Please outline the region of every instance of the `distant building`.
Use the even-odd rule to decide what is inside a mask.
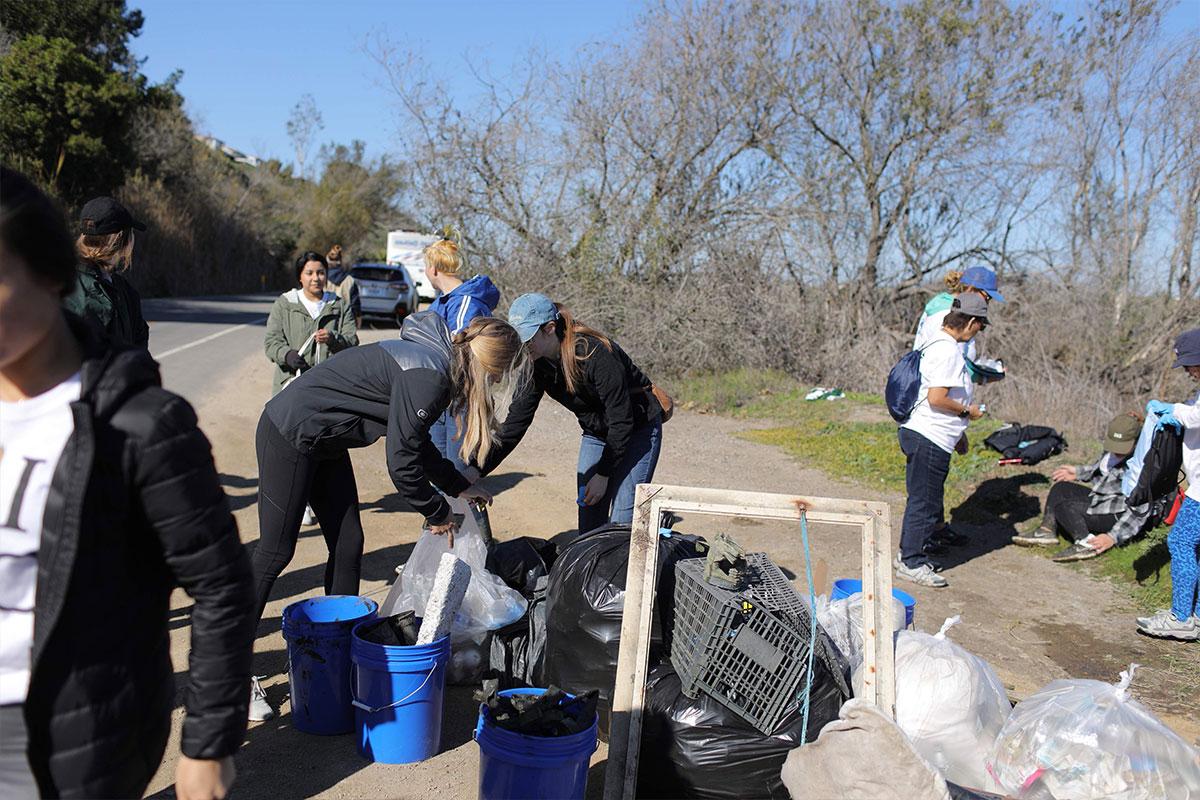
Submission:
[[[236,163],[240,163],[253,167],[257,167],[261,164],[262,160],[255,156],[244,153],[233,148],[215,137],[198,134],[194,134],[194,139],[205,145],[214,151],[221,153]]]

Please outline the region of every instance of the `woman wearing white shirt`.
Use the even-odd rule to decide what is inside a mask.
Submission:
[[[900,551],[895,565],[898,577],[925,586],[943,588],[949,583],[935,571],[935,566],[926,551],[943,516],[944,486],[953,452],[965,453],[967,448],[966,429],[969,421],[980,418],[982,412],[973,402],[974,388],[961,346],[987,327],[987,303],[979,294],[963,293],[956,297],[939,330],[923,348],[920,368],[921,382],[916,406],[898,432],[900,447],[906,458],[906,487],[908,496],[902,526]]]
[[[272,395],[277,394],[298,371],[302,372],[333,354],[358,343],[355,321],[350,304],[333,292],[326,291],[327,277],[327,263],[325,257],[314,251],[306,251],[296,259],[295,272],[299,286],[284,293],[277,298],[269,315],[265,340],[266,357],[275,364]]]

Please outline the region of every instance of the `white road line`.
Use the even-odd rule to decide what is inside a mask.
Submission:
[[[244,328],[263,324],[268,319],[264,317],[263,319],[256,322],[242,324],[222,330],[186,344],[171,349],[160,354],[152,354],[155,360],[159,361],[195,346],[207,343],[220,337]]]

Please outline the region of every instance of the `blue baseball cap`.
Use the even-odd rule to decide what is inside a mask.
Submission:
[[[520,296],[514,300],[509,309],[508,316],[508,323],[514,327],[523,343],[530,341],[540,328],[547,323],[559,319],[559,314],[554,303],[546,296],[536,293],[528,293]]]
[[[1200,329],[1192,329],[1179,335],[1175,342],[1174,351],[1176,359],[1172,367],[1185,367],[1200,366]]]
[[[961,284],[985,291],[992,299],[1002,302],[1006,299],[998,290],[996,273],[989,268],[981,266],[971,266],[964,271],[960,279]]]

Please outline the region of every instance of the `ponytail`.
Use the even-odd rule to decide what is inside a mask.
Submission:
[[[963,275],[963,271],[951,271],[944,277],[944,284],[948,293],[956,295],[963,291],[963,286],[960,281]]]
[[[593,351],[580,356],[577,349],[580,336],[586,336],[597,340],[610,351],[612,350],[611,340],[603,334],[575,320],[562,304],[554,303],[559,316],[556,322],[556,334],[560,341],[560,359],[567,391],[574,395],[582,374],[583,366],[581,362],[587,360]]]

